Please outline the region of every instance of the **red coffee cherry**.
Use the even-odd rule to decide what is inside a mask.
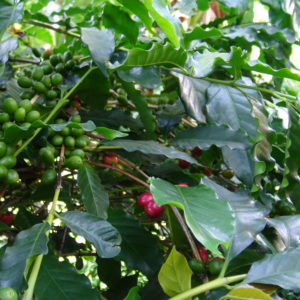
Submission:
[[[144,208],[147,215],[151,218],[156,218],[163,212],[164,208],[163,206],[160,206],[153,201],[155,200],[150,200],[146,205]]]
[[[184,169],[188,168],[191,164],[188,162],[184,160],[180,159],[179,159],[178,163],[180,168]]]
[[[145,207],[149,201],[153,201],[153,197],[151,193],[150,192],[146,192],[142,194],[138,197],[138,202],[137,200],[138,205],[142,206],[140,207]]]

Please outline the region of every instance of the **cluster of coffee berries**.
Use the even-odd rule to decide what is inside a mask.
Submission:
[[[224,259],[220,257],[211,257],[209,253],[206,248],[202,246],[198,246],[197,249],[201,260],[194,258],[193,258],[189,260],[189,264],[192,270],[196,273],[203,273],[207,272],[211,275],[218,275],[221,271],[224,264]]]
[[[38,65],[30,68],[26,68],[21,72],[18,73],[18,77],[17,82],[19,86],[25,89],[21,95],[21,99],[31,99],[35,95],[42,96],[47,106],[51,107],[55,105],[60,96],[60,91],[59,86],[63,81],[65,73],[72,70],[75,66],[75,62],[72,56],[71,52],[68,51],[63,54],[52,54],[49,59],[45,59]]]
[[[159,217],[162,213],[164,209],[164,207],[159,205],[155,203],[153,196],[150,192],[145,192],[138,197],[138,202],[137,200],[138,205],[139,205],[144,208],[145,213],[151,218],[155,218]]]

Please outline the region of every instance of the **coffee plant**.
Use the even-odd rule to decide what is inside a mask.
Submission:
[[[300,96],[300,72],[299,55],[300,6],[298,0],[220,0],[216,1],[202,0],[65,0],[0,0],[0,300],[84,300],[163,300],[300,299]]]

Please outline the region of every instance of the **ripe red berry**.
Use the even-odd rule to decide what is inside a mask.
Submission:
[[[184,160],[180,159],[179,159],[178,163],[180,168],[184,169],[188,168],[191,164],[188,162]]]
[[[181,183],[177,185],[180,186],[189,187],[188,184],[184,183]]]
[[[109,165],[114,165],[118,164],[119,160],[117,156],[109,154],[105,155],[104,154],[102,161],[104,164]]]
[[[151,193],[150,192],[146,192],[142,194],[138,197],[138,202],[137,200],[138,205],[143,206],[141,207],[145,207],[149,201],[153,201],[153,197]]]
[[[200,147],[196,147],[191,151],[193,156],[196,157],[200,157],[202,155],[203,151]]]
[[[216,260],[220,260],[224,261],[226,259],[219,257],[215,257],[211,258],[211,261]]]
[[[213,171],[212,170],[208,168],[204,168],[203,171],[203,173],[207,176],[209,176],[213,174]]]
[[[160,206],[155,203],[154,200],[150,200],[146,205],[144,208],[145,211],[147,215],[151,218],[155,218],[157,217],[163,212],[164,208],[163,206]]]
[[[203,263],[206,263],[208,260],[209,255],[208,254],[207,250],[202,246],[198,246],[197,248],[201,259]]]
[[[153,90],[151,89],[147,89],[144,91],[148,94],[153,94]]]
[[[0,217],[0,221],[8,225],[11,225],[13,222],[13,213],[11,212],[6,212],[8,213],[1,214]]]

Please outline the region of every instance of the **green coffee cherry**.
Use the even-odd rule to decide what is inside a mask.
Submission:
[[[67,136],[66,138],[65,136],[64,142],[65,146],[71,148],[73,148],[75,145],[75,139],[71,136]]]
[[[8,170],[4,165],[0,165],[0,180],[4,180],[7,176]]]
[[[7,173],[6,180],[5,180],[8,185],[14,185],[18,183],[19,179],[19,175],[16,170],[10,169]]]
[[[75,62],[72,60],[70,60],[66,62],[65,65],[65,69],[70,70],[72,70],[75,66]]]
[[[20,100],[19,106],[25,109],[26,113],[27,113],[32,110],[32,102],[31,104],[30,100],[26,99],[21,101]]]
[[[70,121],[74,122],[79,123],[81,122],[81,118],[79,114],[75,115],[73,115],[70,120]]]
[[[33,70],[32,77],[33,79],[38,81],[41,80],[44,75],[44,73],[43,68],[39,67],[35,67],[34,72]]]
[[[51,140],[52,144],[55,146],[60,146],[62,145],[64,140],[62,136],[56,134],[56,135],[53,136]]]
[[[65,66],[64,65],[63,63],[58,63],[55,67],[55,71],[60,73],[61,72],[63,71]]]
[[[10,127],[15,124],[12,122],[7,122],[2,125],[2,129],[5,131]]]
[[[63,79],[63,76],[61,74],[57,73],[53,74],[51,77],[51,81],[54,86],[56,86],[62,83]]]
[[[33,84],[32,85],[34,90],[38,93],[42,94],[47,92],[47,89],[45,85],[41,82],[33,82]]]
[[[34,92],[30,91],[25,91],[21,93],[20,98],[23,99],[30,99],[34,96]]]
[[[10,118],[8,113],[0,113],[0,123],[3,123],[1,124],[8,122]]]
[[[76,169],[80,168],[83,164],[83,161],[81,157],[74,155],[75,156],[70,156],[66,161],[65,163],[68,168],[72,169]]]
[[[11,98],[6,98],[3,103],[3,110],[8,113],[13,113],[18,109],[18,105],[15,99]]]
[[[85,152],[81,149],[76,149],[74,150],[69,154],[72,156],[78,156],[82,158],[83,160],[85,156]]]
[[[40,50],[36,47],[32,48],[32,50],[33,54],[37,57],[41,57],[41,54]]]
[[[60,59],[58,55],[54,54],[50,56],[49,59],[52,66],[53,66],[57,65],[60,61]]]
[[[52,66],[48,63],[44,63],[41,67],[42,68],[45,75],[46,75],[50,74],[53,70]]]
[[[54,163],[55,158],[54,157],[53,151],[48,147],[44,147],[39,150],[39,156],[43,162],[50,165]]]
[[[72,60],[72,53],[70,51],[66,51],[63,55],[63,61],[66,62],[70,60],[71,58]]]
[[[15,111],[14,115],[15,121],[20,122],[21,122],[25,120],[26,112],[25,108],[21,107],[20,107]]]
[[[87,136],[80,136],[77,138],[76,139],[75,143],[76,147],[81,148],[83,148],[87,146],[89,140]]]
[[[33,110],[29,112],[28,113],[26,116],[26,121],[30,123],[34,123],[33,122],[40,119],[40,115],[39,111]]]
[[[77,137],[82,136],[84,134],[84,130],[80,128],[71,128],[71,132],[72,136]]]
[[[51,100],[56,98],[57,96],[57,92],[53,90],[48,90],[46,94],[46,98]]]
[[[32,86],[32,80],[30,78],[23,76],[19,78],[18,78],[17,82],[20,87],[24,88],[28,88]]]
[[[62,129],[60,133],[62,136],[66,136],[65,137],[70,135],[70,128],[68,127],[66,127]]]
[[[17,161],[15,156],[13,155],[8,155],[4,156],[4,157],[0,159],[0,165],[3,165],[8,168],[12,168],[16,165]]]
[[[51,81],[50,76],[47,76],[47,75],[43,77],[41,82],[48,88],[50,88],[52,85]]]
[[[1,141],[0,142],[0,157],[2,157],[6,154],[7,150],[7,146],[6,143],[5,143]]]
[[[53,184],[56,180],[57,176],[57,173],[55,169],[50,169],[46,170],[41,179],[41,183],[45,185]]]

